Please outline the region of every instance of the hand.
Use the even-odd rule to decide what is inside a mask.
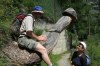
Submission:
[[[47,39],[45,36],[41,35],[42,36],[38,36],[38,40],[41,41],[46,41]]]

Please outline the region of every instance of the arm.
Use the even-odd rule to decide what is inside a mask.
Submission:
[[[80,58],[82,59],[81,60],[82,66],[87,66],[87,60],[85,56],[84,56]]]
[[[77,52],[75,51],[72,56],[71,59],[71,65],[74,66],[73,63],[74,65],[73,59],[77,57]]]
[[[33,18],[30,16],[29,15],[26,19],[25,25],[26,25],[25,29],[26,27],[26,35],[32,38],[33,39],[35,39],[39,41],[46,41],[46,38],[43,36],[42,35],[38,36],[37,35],[33,33]]]
[[[46,37],[45,37],[42,35],[38,36],[31,31],[27,31],[26,34],[28,36],[32,38],[33,39],[35,39],[39,41],[46,41],[47,40]]]
[[[75,51],[72,56],[71,61],[76,57],[77,57],[77,52]]]

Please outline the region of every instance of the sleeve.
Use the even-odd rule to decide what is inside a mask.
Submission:
[[[26,19],[25,26],[26,24],[26,31],[33,31],[33,18],[31,16],[27,16]]]
[[[76,57],[77,57],[77,52],[74,52],[72,56],[71,61]]]
[[[81,60],[82,66],[87,66],[87,59],[84,55],[82,58],[81,56]]]

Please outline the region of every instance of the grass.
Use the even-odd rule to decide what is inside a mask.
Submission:
[[[99,66],[100,65],[99,61],[100,63],[100,50],[99,52],[100,44],[100,39],[99,41],[100,36],[99,38],[100,35],[93,35],[95,36],[90,36],[88,40],[87,41],[87,52],[90,57],[91,61],[91,66]]]
[[[57,55],[51,54],[49,56],[53,64],[53,66],[58,66],[57,63],[57,62],[61,57],[61,55]],[[47,66],[44,62],[43,60],[41,63],[41,66]]]
[[[2,52],[0,50],[0,66],[6,66],[8,62],[5,58],[6,58]]]
[[[61,58],[63,54],[70,53],[68,52],[64,52],[64,53],[56,55],[55,55],[51,53],[49,56],[53,64],[53,66],[58,66],[57,60],[58,62]],[[47,66],[44,62],[43,60],[41,63],[41,66]]]
[[[9,41],[8,40],[10,36],[9,37],[9,32],[10,20],[3,20],[5,21],[0,21],[0,46],[1,48],[3,44],[7,44],[5,43]]]

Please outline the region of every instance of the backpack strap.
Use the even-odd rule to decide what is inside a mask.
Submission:
[[[34,22],[35,20],[33,16],[31,15],[33,14],[29,14],[26,16],[31,16],[33,19],[33,28],[34,26]]]
[[[80,58],[80,63],[84,66],[84,65],[87,66],[87,58],[85,54],[85,52]]]
[[[22,37],[26,36],[24,35],[26,34],[22,34],[27,31],[26,30],[22,32],[21,31],[19,38]],[[27,14],[29,15],[25,15],[27,16],[25,17],[30,16],[34,19],[32,20],[35,21],[33,16],[31,14]],[[33,21],[33,25],[34,27],[34,23]]]
[[[87,59],[87,65],[90,65],[91,61],[89,55],[85,54],[85,55]]]

